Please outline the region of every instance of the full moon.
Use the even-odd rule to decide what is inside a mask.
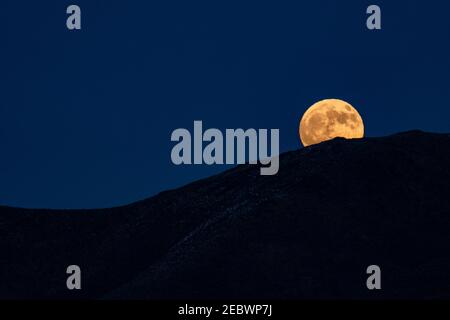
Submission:
[[[364,137],[364,125],[361,117],[355,108],[345,101],[337,99],[327,99],[318,102],[311,106],[304,114],[300,122],[299,131],[301,142],[305,147],[338,137],[342,137],[347,139],[360,138]]]

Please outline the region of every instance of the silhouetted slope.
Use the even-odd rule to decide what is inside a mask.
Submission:
[[[257,166],[241,166],[218,175],[128,206],[112,209],[84,211],[55,211],[0,208],[0,297],[42,297],[173,298],[335,298],[356,297],[415,298],[450,297],[450,135],[413,131],[387,137],[352,140],[338,139],[281,155],[279,173],[275,176],[260,176]],[[71,264],[79,264],[83,271],[83,291],[75,293],[65,290],[65,268]],[[365,287],[367,265],[378,264],[382,270],[382,291],[370,292]]]

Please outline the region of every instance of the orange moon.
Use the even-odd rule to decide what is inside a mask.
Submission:
[[[305,147],[338,137],[342,137],[347,139],[360,138],[364,137],[364,125],[361,117],[355,108],[345,101],[337,99],[327,99],[318,102],[311,106],[304,114],[300,122],[299,131],[301,142]]]

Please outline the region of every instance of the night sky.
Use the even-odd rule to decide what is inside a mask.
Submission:
[[[280,152],[299,148],[298,123],[304,111],[313,103],[324,98],[339,98],[350,102],[360,113],[364,121],[367,136],[381,136],[412,129],[450,133],[450,93],[448,76],[450,72],[450,4],[443,1],[242,1],[81,1],[43,0],[39,1],[1,0],[0,8],[0,204],[23,207],[52,208],[95,208],[126,204],[224,170],[226,166],[174,166],[169,157],[174,144],[169,137],[175,128],[192,128],[194,120],[202,120],[205,128],[280,128]],[[69,31],[66,27],[66,7],[71,4],[80,5],[82,12],[82,31]],[[382,30],[370,31],[366,28],[366,7],[375,3],[382,8]]]

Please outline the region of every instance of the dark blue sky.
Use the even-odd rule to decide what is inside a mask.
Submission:
[[[176,167],[170,162],[171,132],[178,127],[192,128],[193,120],[203,120],[204,127],[231,128],[280,128],[281,152],[299,148],[298,123],[304,111],[316,101],[325,98],[342,98],[355,106],[363,117],[367,136],[380,136],[411,129],[450,132],[450,94],[448,77],[450,73],[449,20],[450,5],[442,1],[250,1],[61,1],[2,1],[0,7],[0,204],[25,207],[82,208],[111,206],[128,203],[221,171],[225,167],[189,166]],[[382,30],[373,32],[365,29],[366,7],[374,2],[382,8]],[[74,32],[66,29],[66,7],[74,2],[82,8],[82,30]]]

